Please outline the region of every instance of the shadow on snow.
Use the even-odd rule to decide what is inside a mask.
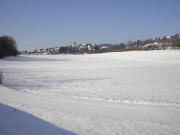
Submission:
[[[44,61],[71,61],[68,59],[64,59],[58,58],[60,59],[47,58],[49,57],[45,58],[38,57],[26,56],[19,56],[15,57],[13,56],[9,56],[11,57],[6,57],[2,60],[13,61],[24,62],[39,61],[43,62]]]
[[[69,83],[75,83],[77,82],[82,84],[83,86],[83,82],[91,81],[95,81],[111,79],[112,78],[86,78],[70,79],[56,79],[48,77],[44,78],[46,79],[34,79],[37,81],[31,82],[32,81],[28,82],[27,80],[22,82],[4,82],[4,86],[8,87],[12,89],[19,90],[37,90],[37,91],[39,90],[53,88],[57,87],[57,88],[61,85]]]
[[[59,128],[52,124],[48,123],[48,122],[36,117],[31,114],[21,111],[17,109],[0,103],[0,135],[5,135],[9,134],[18,135],[77,135],[73,133],[64,129]]]

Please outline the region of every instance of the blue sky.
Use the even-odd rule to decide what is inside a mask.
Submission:
[[[56,46],[69,45],[74,41],[82,43],[88,42],[89,43],[115,43],[126,42],[129,40],[140,40],[172,34],[180,33],[180,0],[0,0],[0,36],[5,35],[12,36],[17,42],[19,50],[29,50],[39,48],[55,47]]]

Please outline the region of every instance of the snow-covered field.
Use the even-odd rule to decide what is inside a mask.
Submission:
[[[3,73],[4,80],[2,86],[0,86],[0,135],[10,134],[11,135],[47,135],[54,134],[101,135],[180,135],[180,50],[164,50],[162,51],[141,51],[123,52],[99,54],[83,55],[65,55],[43,56],[28,56],[10,57],[0,60],[0,69]]]

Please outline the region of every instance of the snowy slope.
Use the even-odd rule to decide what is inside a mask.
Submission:
[[[85,134],[89,135],[94,134],[113,134],[134,134],[180,134],[180,83],[180,51],[170,50],[165,51],[141,51],[125,52],[85,55],[66,55],[44,56],[31,56],[9,57],[4,60],[0,60],[0,69],[3,73],[4,79],[4,85],[0,87],[0,103],[4,104],[0,106],[0,119],[6,120],[7,116],[2,110],[4,110],[3,106],[7,105],[18,109],[31,115],[36,118],[37,117],[59,128],[61,132],[72,134]],[[27,130],[22,130],[18,129],[18,132],[22,134],[28,134]],[[58,133],[55,127],[53,133]],[[14,120],[10,116],[8,121]],[[12,131],[17,130],[11,126]],[[40,134],[40,131],[33,133]],[[1,126],[0,131],[4,131]],[[0,125],[3,125],[0,120]],[[34,129],[30,127],[32,131]],[[29,127],[25,126],[26,129]]]

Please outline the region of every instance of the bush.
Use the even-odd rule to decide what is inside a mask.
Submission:
[[[2,84],[2,73],[0,71],[0,84]]]
[[[18,54],[18,52],[15,40],[11,37],[9,36],[1,36],[0,39],[0,58],[2,58],[8,56],[17,56]]]

